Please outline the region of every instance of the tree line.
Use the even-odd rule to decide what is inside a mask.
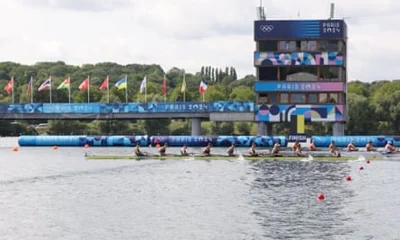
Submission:
[[[167,101],[175,101],[182,98],[181,87],[184,73],[187,87],[186,96],[186,101],[203,101],[198,91],[200,80],[205,78],[209,84],[206,94],[206,101],[232,100],[245,101],[254,101],[256,97],[253,89],[256,77],[250,74],[238,80],[234,67],[227,67],[223,70],[219,68],[208,66],[202,66],[197,73],[187,73],[182,69],[175,67],[166,72],[158,65],[145,65],[135,64],[121,65],[113,63],[86,64],[82,66],[67,65],[63,62],[44,62],[29,66],[10,62],[2,62],[0,66],[0,86],[5,86],[13,75],[16,83],[15,96],[15,102],[29,102],[29,98],[26,94],[27,83],[32,75],[36,79],[33,88],[37,89],[41,83],[51,75],[55,82],[55,86],[61,83],[67,76],[71,76],[71,88],[77,89],[72,92],[73,102],[87,102],[87,92],[78,90],[78,86],[89,74],[91,78],[91,85],[99,86],[108,74],[111,81],[120,79],[127,74],[131,82],[128,86],[129,98],[130,102],[144,101],[144,96],[139,91],[141,81],[146,74],[148,81],[148,101],[162,102],[164,99],[162,93],[162,87],[163,75],[167,76]],[[385,80],[368,83],[356,80],[348,83],[348,120],[345,126],[345,134],[350,135],[397,135],[400,131],[400,80],[389,81]],[[143,134],[156,135],[160,134],[175,135],[190,134],[190,120],[176,120],[165,119],[161,120],[103,121],[89,121],[55,120],[49,121],[49,127],[44,129],[34,127],[44,121],[12,121],[0,120],[0,135],[17,135],[22,133],[35,134]],[[255,135],[257,130],[257,124],[252,122],[224,123],[202,122],[203,134],[216,135],[229,135],[233,134],[244,135]],[[332,135],[331,123],[307,123],[306,128],[307,135]],[[125,102],[125,91],[110,87],[110,102]],[[106,95],[97,88],[93,87],[91,91],[90,102],[106,102]],[[289,123],[274,124],[273,135],[287,135],[289,131]],[[53,102],[68,102],[68,91],[53,91]],[[48,91],[35,92],[35,102],[48,102]],[[11,103],[11,96],[4,91],[0,91],[0,103]]]

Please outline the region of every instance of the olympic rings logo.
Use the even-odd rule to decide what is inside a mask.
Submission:
[[[274,29],[273,25],[261,25],[260,28],[261,31],[264,32],[270,32]]]

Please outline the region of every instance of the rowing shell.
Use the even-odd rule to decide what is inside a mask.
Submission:
[[[197,160],[230,160],[239,159],[241,156],[235,156],[231,157],[226,155],[218,155],[206,156],[202,155],[188,156],[175,155],[159,156],[158,155],[152,156],[146,156],[124,155],[90,155],[85,158],[89,160],[182,160],[189,159],[193,158]],[[242,156],[244,160],[302,160],[306,159],[313,160],[358,160],[358,157],[342,156],[343,157],[323,156],[306,157],[290,156],[262,156],[254,157],[247,155]],[[368,160],[379,160],[383,159],[382,157],[378,158],[379,157],[373,157]]]

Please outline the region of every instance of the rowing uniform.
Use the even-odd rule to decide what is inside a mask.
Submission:
[[[160,148],[159,151],[160,155],[164,156],[166,151],[166,147],[164,146]]]
[[[273,149],[272,150],[272,154],[278,154],[279,153],[279,149],[280,145],[279,143],[275,143]]]
[[[186,152],[186,148],[182,148],[181,151],[181,155],[184,156],[188,156],[188,153]]]
[[[309,150],[312,151],[316,151],[316,148],[314,144],[312,144],[309,146]]]
[[[144,156],[144,154],[139,150],[141,149],[137,148],[135,150],[135,154],[138,156]]]
[[[230,156],[234,155],[234,152],[235,148],[236,147],[232,146],[227,150],[228,155]]]
[[[396,151],[396,150],[392,145],[388,144],[386,144],[385,149],[386,152],[390,152],[391,153]]]
[[[255,147],[251,147],[248,152],[250,155],[251,156],[255,157],[258,156],[258,155],[255,150]]]
[[[373,151],[374,150],[372,144],[368,143],[366,146],[366,151]]]
[[[355,147],[351,142],[349,145],[348,143],[347,150],[350,151],[356,151],[359,149],[355,148]]]
[[[208,155],[210,155],[211,151],[212,150],[208,147],[207,147],[203,150],[203,154]]]

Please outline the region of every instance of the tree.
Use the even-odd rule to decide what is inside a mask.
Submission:
[[[255,101],[256,97],[254,90],[249,87],[245,86],[241,86],[233,88],[229,96],[230,101],[231,100],[242,101]]]
[[[375,112],[373,106],[370,105],[367,98],[354,93],[350,93],[348,100],[348,106],[351,110],[349,113],[347,126],[347,133],[353,135],[362,135],[367,133],[371,133],[376,127],[374,119]]]
[[[222,101],[227,99],[227,97],[225,91],[223,87],[219,85],[211,85],[213,86],[208,86],[208,87],[205,93],[205,100],[208,101]],[[202,101],[202,96],[199,96],[199,100]]]

